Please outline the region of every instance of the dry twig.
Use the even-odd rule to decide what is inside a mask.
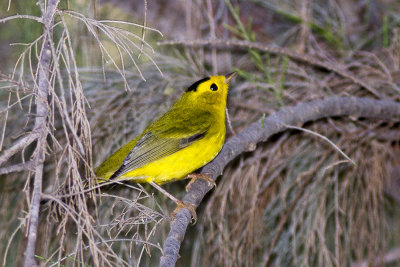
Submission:
[[[274,54],[285,55],[295,60],[308,63],[309,64],[329,70],[349,79],[356,84],[360,85],[371,93],[375,96],[379,98],[383,98],[383,95],[374,88],[359,78],[350,73],[342,67],[337,63],[333,63],[323,62],[309,55],[305,54],[300,54],[288,49],[275,46],[267,45],[261,43],[238,40],[230,40],[210,39],[208,40],[180,40],[168,41],[160,42],[159,45],[182,45],[195,47],[202,46],[232,47],[249,48],[257,49],[261,51],[265,51]]]

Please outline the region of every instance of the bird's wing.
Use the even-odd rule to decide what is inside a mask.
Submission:
[[[209,128],[211,123],[209,117],[205,116],[210,114],[197,114],[196,121],[195,123],[191,120],[189,116],[182,115],[177,117],[172,115],[173,120],[163,117],[156,121],[145,131],[135,146],[126,157],[120,167],[109,179],[113,179],[133,170],[141,167],[155,161],[173,154],[188,146],[203,137]],[[168,116],[172,114],[164,114]]]

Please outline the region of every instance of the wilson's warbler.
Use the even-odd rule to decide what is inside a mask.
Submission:
[[[225,139],[225,112],[229,81],[235,76],[236,71],[225,76],[211,76],[200,80],[191,85],[176,103],[164,114],[150,125],[138,136],[123,146],[94,170],[99,182],[104,182],[111,179],[128,180],[140,183],[150,183],[177,203],[178,208],[183,207],[188,208],[196,219],[193,206],[189,203],[183,203],[171,195],[158,185],[185,178],[189,174],[208,163],[218,154],[222,147]],[[192,174],[187,177],[196,179],[200,178],[205,179],[210,183],[216,184],[209,176],[202,174]]]

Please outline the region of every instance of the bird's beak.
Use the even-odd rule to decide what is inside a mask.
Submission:
[[[237,72],[234,72],[230,73],[226,75],[225,76],[225,82],[223,83],[227,84],[231,81],[230,80],[234,78],[237,74]]]

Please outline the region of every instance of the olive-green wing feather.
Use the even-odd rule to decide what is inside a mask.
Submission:
[[[196,112],[195,125],[193,122],[193,117],[181,113],[180,116],[173,116],[176,114],[167,113],[162,117],[156,121],[147,129],[144,132],[133,149],[128,154],[120,167],[109,179],[113,179],[133,170],[141,167],[155,161],[173,154],[188,146],[194,142],[204,137],[211,124],[209,113],[203,112]]]

